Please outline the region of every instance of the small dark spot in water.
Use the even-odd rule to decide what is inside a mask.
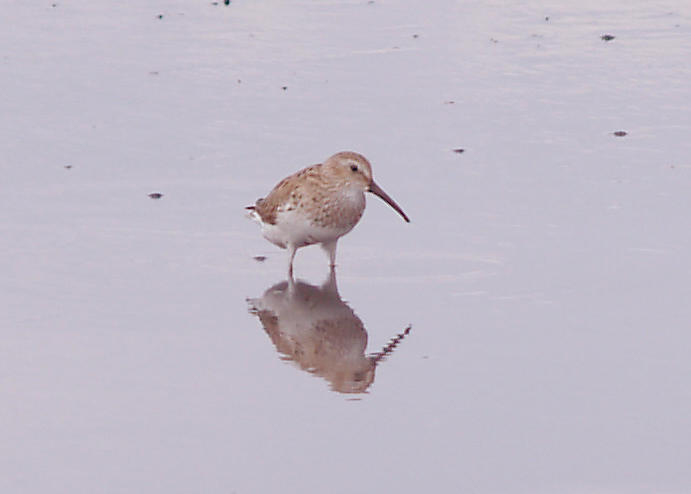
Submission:
[[[370,5],[374,4],[376,2],[373,0],[369,0],[368,3]]]
[[[448,101],[444,101],[444,104],[450,105],[455,104],[455,101],[451,100],[446,100]]]
[[[240,84],[242,83],[241,79],[237,79],[237,83]]]
[[[414,34],[411,36],[415,39],[419,38],[419,35],[418,34]]]
[[[498,44],[498,40],[494,38],[490,38],[490,40],[491,42],[496,44],[497,42]]]
[[[545,21],[549,21],[550,19],[550,17],[549,16],[545,16]]]
[[[163,197],[163,194],[158,192],[153,192],[148,194],[148,196],[152,199],[159,199]]]
[[[258,262],[264,262],[267,258],[266,256],[258,255],[256,256],[254,256],[253,259]]]
[[[620,137],[626,136],[627,134],[627,132],[622,130],[617,131],[613,132],[613,135]]]
[[[64,168],[69,170],[70,169],[72,168],[72,165],[64,165]]]
[[[57,3],[53,3],[52,6],[53,8],[57,7]]]
[[[455,148],[457,149],[453,149],[453,152],[460,154],[465,152],[465,149],[461,148]]]
[[[211,4],[215,6],[219,5],[219,2],[211,2]]]
[[[610,34],[603,34],[602,36],[601,34],[601,39],[607,42],[612,40],[616,37]]]
[[[157,19],[163,19],[164,15],[163,17],[163,14],[159,14],[157,17],[159,18]]]
[[[149,74],[152,75],[159,75],[159,72],[157,71],[150,71]]]
[[[230,4],[230,0],[224,0],[224,3],[226,6]]]
[[[282,86],[282,90],[286,91],[288,87],[286,86]]]

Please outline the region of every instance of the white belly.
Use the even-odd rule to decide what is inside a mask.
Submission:
[[[314,204],[308,200],[306,204],[288,203],[278,208],[273,224],[262,221],[256,211],[251,211],[250,216],[261,224],[263,236],[272,243],[282,248],[293,245],[297,248],[318,243],[326,243],[334,241],[352,230],[364,212],[366,200],[362,191],[354,188],[346,188],[330,200],[320,202]]]
[[[349,232],[354,226],[354,224],[346,226],[334,227],[316,225],[303,214],[298,213],[298,210],[280,212],[275,225],[262,222],[262,232],[264,237],[271,242],[279,247],[284,248],[289,244],[299,247],[320,243],[329,242],[335,240]]]

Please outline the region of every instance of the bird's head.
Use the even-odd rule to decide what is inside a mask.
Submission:
[[[365,157],[358,153],[347,151],[343,151],[336,154],[327,159],[323,164],[329,171],[330,175],[342,183],[349,186],[358,188],[364,192],[369,192],[375,194],[383,200],[402,216],[406,223],[410,221],[408,217],[393,199],[377,185],[373,178],[371,165]]]

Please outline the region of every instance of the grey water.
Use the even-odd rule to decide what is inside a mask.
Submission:
[[[270,492],[682,493],[691,491],[691,393],[690,388],[691,212],[691,8],[681,2],[411,2],[364,1],[164,2],[113,4],[104,1],[40,3],[9,1],[0,33],[0,172],[0,491],[9,493]],[[298,251],[294,285],[286,279],[287,254],[264,240],[242,211],[288,174],[345,149],[361,152],[372,162],[375,178],[412,218],[409,225],[374,197],[358,227],[340,241],[335,274],[318,247]]]

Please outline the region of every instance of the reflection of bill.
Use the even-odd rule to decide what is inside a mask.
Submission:
[[[342,301],[338,293],[334,269],[330,275],[321,287],[291,280],[278,283],[267,290],[261,298],[248,299],[250,312],[258,316],[265,330],[284,359],[293,361],[303,369],[329,381],[333,390],[343,393],[364,393],[374,380],[376,367],[400,342],[410,332],[410,326],[395,337],[378,353],[365,355],[368,335],[361,321],[347,304]]]

